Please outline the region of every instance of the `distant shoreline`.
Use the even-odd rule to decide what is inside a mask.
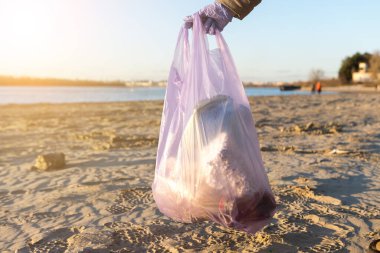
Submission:
[[[111,81],[103,81],[79,79],[48,78],[32,77],[25,77],[3,76],[0,75],[0,87],[104,87],[117,87],[136,88],[163,87],[167,86],[167,80],[155,81],[148,80],[130,81],[117,80]],[[365,84],[338,84],[336,79],[326,80],[323,86],[324,91],[353,92],[380,91],[380,86],[376,90],[376,86]],[[281,84],[302,86],[301,90],[308,90],[311,85],[307,82],[295,82],[289,83],[285,82],[273,83],[263,83],[243,82],[243,86],[246,88],[278,88]]]
[[[35,86],[42,87],[84,87],[128,87],[132,88],[143,87],[167,87],[167,80],[154,81],[150,80],[146,80],[126,81],[122,80],[102,81],[97,80],[75,79],[54,78],[32,77],[22,77],[8,76],[0,75],[0,87],[31,87]],[[244,87],[271,88],[277,87],[281,84],[285,84],[283,82],[279,83],[258,83],[243,81]]]
[[[151,81],[149,80],[131,81],[116,80],[110,81],[102,81],[79,79],[74,79],[52,78],[23,77],[4,76],[0,76],[0,87],[10,87],[8,86],[17,87],[15,86],[24,87],[31,87],[35,86],[44,87],[81,87],[162,87],[166,86],[166,81]]]

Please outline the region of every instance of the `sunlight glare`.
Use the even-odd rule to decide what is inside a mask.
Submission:
[[[49,11],[42,1],[26,1],[18,0],[6,1],[4,0],[0,2],[0,26],[2,35],[6,38],[1,38],[2,44],[8,46],[10,51],[16,50],[23,53],[27,53],[40,48],[46,46],[50,31],[53,27],[52,20],[55,20],[49,13]]]

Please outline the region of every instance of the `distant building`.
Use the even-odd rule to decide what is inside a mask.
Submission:
[[[130,87],[165,87],[167,83],[167,81],[158,81],[146,80],[143,80],[139,81],[129,81],[125,82],[125,86]]]
[[[352,75],[352,81],[355,83],[369,83],[374,81],[374,80],[371,74],[368,70],[368,64],[364,62],[360,62],[362,63],[359,63],[359,71],[357,72],[353,72]],[[379,75],[379,80],[380,78],[380,73]]]

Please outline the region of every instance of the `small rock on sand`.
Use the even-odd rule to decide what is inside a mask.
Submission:
[[[49,153],[51,154],[40,155],[36,158],[35,163],[35,165],[31,168],[32,170],[45,171],[51,171],[58,170],[64,168],[65,164],[65,154],[61,153]]]
[[[314,123],[313,122],[309,122],[305,127],[306,132],[307,131],[311,129],[313,129],[314,125]]]

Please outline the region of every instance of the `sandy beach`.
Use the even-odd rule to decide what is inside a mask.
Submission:
[[[351,84],[351,85],[331,86],[332,87],[326,86],[328,87],[323,87],[323,91],[346,93],[379,93],[380,91],[380,85],[374,86],[376,85],[370,85],[372,86],[367,85],[357,84]],[[311,89],[308,87],[303,87],[302,90],[308,91]]]
[[[278,209],[271,223],[261,231],[253,235],[228,229],[210,222],[191,224],[177,223],[159,213],[152,197],[151,184],[154,176],[155,158],[162,108],[162,101],[145,102],[16,105],[0,106],[0,252],[250,252],[364,252],[372,240],[380,238],[380,95],[368,93],[358,94],[353,93],[331,95],[268,97],[250,98],[266,169],[278,204]],[[62,169],[50,171],[37,171],[31,169],[37,156],[49,153],[64,153],[67,165]]]

